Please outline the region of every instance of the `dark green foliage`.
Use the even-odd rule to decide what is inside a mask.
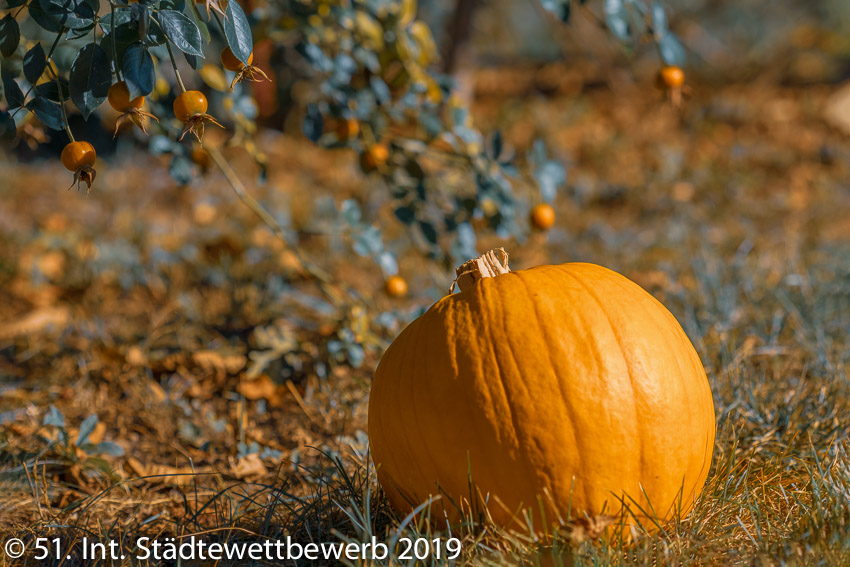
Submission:
[[[85,46],[78,54],[71,68],[69,82],[71,98],[86,120],[106,99],[108,91],[112,81],[108,56],[100,45],[93,43]]]
[[[203,58],[204,56],[201,34],[196,24],[184,14],[175,10],[161,10],[158,14],[156,18],[168,40],[172,42],[176,47],[185,53]]]
[[[58,103],[40,95],[36,95],[26,104],[26,108],[35,113],[36,117],[47,127],[54,130],[64,130],[65,124],[61,109]]]
[[[253,50],[253,35],[248,21],[241,7],[238,2],[228,2],[225,13],[224,28],[228,45],[237,59],[246,65]]]
[[[23,60],[23,70],[25,78],[32,84],[38,83],[37,82],[45,70],[47,65],[46,55],[40,43],[36,43],[34,47],[28,51]]]
[[[11,57],[15,52],[20,41],[20,30],[17,22],[11,14],[7,14],[4,18],[0,19],[0,53],[5,57]]]
[[[6,64],[4,64],[0,73],[2,74],[3,92],[9,110],[17,108],[23,105],[25,101],[25,97],[24,94],[16,82],[13,74],[7,70]]]
[[[297,22],[293,30],[278,30],[304,59],[298,70],[315,86],[316,99],[308,101],[302,129],[307,138],[329,148],[349,147],[362,154],[378,141],[390,148],[389,160],[376,169],[396,202],[397,216],[428,255],[450,265],[475,250],[475,226],[484,226],[501,236],[523,239],[527,230],[521,217],[526,211],[520,171],[527,166],[532,169],[532,180],[544,201],[551,202],[567,177],[559,161],[539,156],[518,163],[495,136],[491,147],[485,147],[485,137],[469,122],[466,107],[448,101],[453,91],[452,80],[430,68],[437,56],[426,28],[410,16],[399,18],[402,2],[358,2],[335,5],[319,17],[319,4],[288,0],[270,3],[261,16],[273,27],[286,19]],[[123,78],[132,98],[152,94],[156,83],[155,68],[167,66],[176,51],[181,52],[192,69],[200,69],[208,44],[228,45],[236,58],[246,64],[255,47],[251,21],[238,1],[228,2],[223,15],[208,15],[192,2],[181,0],[148,0],[127,4],[112,4],[102,12],[99,0],[31,0],[27,12],[34,23],[57,38],[46,54],[44,40],[24,54],[19,54],[20,32],[15,12],[0,19],[0,51],[6,57],[23,59],[3,68],[5,111],[24,106],[54,130],[65,126],[58,103],[74,104],[86,120],[102,105],[111,82]],[[613,36],[630,45],[649,35],[657,42],[660,56],[668,63],[683,60],[684,50],[668,29],[666,13],[657,1],[647,5],[638,0],[610,0],[598,3]],[[80,47],[70,68],[59,69],[59,82],[68,85],[68,93],[49,83],[23,90],[16,80],[23,77],[31,86],[39,81],[55,51],[67,39],[90,42]],[[446,166],[465,172],[448,184],[445,177],[428,174],[419,164],[439,141],[446,146]],[[360,125],[360,135],[342,140],[325,129],[341,121],[355,118]],[[565,22],[570,21],[574,1],[546,0],[542,5]],[[235,112],[249,120],[256,115],[243,100],[251,95],[237,88]],[[180,183],[187,183],[191,168],[173,165],[170,169]],[[98,24],[103,33],[99,40],[89,32]],[[21,0],[5,0],[9,9],[22,5]]]
[[[155,82],[155,76],[153,60],[148,50],[141,43],[137,42],[128,46],[124,54],[122,68],[123,76],[128,88],[131,99],[141,96],[146,96],[153,90]]]

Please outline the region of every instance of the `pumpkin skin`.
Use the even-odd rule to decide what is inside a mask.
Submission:
[[[540,501],[550,525],[560,518],[622,513],[624,498],[641,524],[652,531],[656,522],[643,516],[632,501],[662,520],[689,511],[709,472],[715,433],[714,407],[707,377],[696,351],[676,319],[663,305],[636,284],[611,270],[592,264],[572,263],[556,266],[542,266],[481,279],[458,294],[445,296],[405,329],[383,355],[375,374],[369,405],[369,438],[378,478],[393,506],[404,514],[433,495],[444,494],[432,505],[431,518],[460,519],[454,503],[470,502],[470,473],[480,499],[489,497],[489,513],[497,524],[519,528],[525,524],[520,508],[528,508],[540,528]],[[623,522],[634,523],[630,514]]]

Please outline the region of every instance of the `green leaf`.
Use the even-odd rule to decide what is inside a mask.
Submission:
[[[185,0],[160,0],[160,10],[174,10],[179,12],[183,12],[186,4]]]
[[[456,237],[452,244],[452,253],[456,260],[461,261],[465,261],[464,259],[476,257],[478,254],[476,248],[477,238],[474,230],[471,224],[467,222],[463,222],[458,225],[456,231]]]
[[[104,35],[100,43],[111,60],[116,62],[116,67],[121,67],[126,51],[130,45],[140,42],[135,24],[131,23],[123,23],[118,25],[111,32]],[[118,52],[113,53],[113,49]]]
[[[65,37],[66,40],[72,41],[85,38],[96,26],[96,24],[93,20],[93,22],[81,28],[69,29]]]
[[[415,220],[415,213],[414,209],[408,206],[402,206],[395,209],[394,214],[400,221],[406,225],[411,225]]]
[[[419,221],[418,224],[420,230],[422,234],[425,238],[428,243],[432,245],[437,245],[438,239],[438,235],[437,231],[433,225],[427,222],[423,221]]]
[[[15,53],[20,41],[20,29],[17,22],[11,14],[7,14],[0,22],[0,53],[5,57],[10,57]]]
[[[64,129],[64,120],[61,108],[58,103],[52,101],[40,96],[37,96],[25,105],[27,109],[34,112],[36,116],[46,127],[60,131]]]
[[[183,53],[184,57],[187,62],[193,70],[198,70],[200,66],[200,60],[195,56],[187,53]]]
[[[302,126],[302,130],[305,136],[312,141],[316,142],[321,138],[323,130],[323,117],[321,112],[315,104],[311,104],[307,106],[304,120]]]
[[[192,17],[200,32],[202,36],[203,41],[207,44],[211,43],[211,38],[208,26],[206,24],[201,17],[196,3],[193,0],[190,4]]]
[[[228,45],[238,60],[247,65],[251,54],[253,51],[253,40],[250,25],[244,12],[237,0],[229,0],[225,12],[224,29]]]
[[[36,86],[34,90],[37,96],[41,96],[57,103],[63,99],[67,100],[70,96],[70,92],[68,82],[60,77],[59,82],[62,88],[62,94],[60,98],[59,87],[56,80],[48,81]]]
[[[43,10],[45,14],[51,17],[62,26],[73,30],[83,28],[90,26],[94,23],[99,4],[98,0],[33,0],[33,3],[38,3]]]
[[[32,0],[28,6],[28,11],[29,15],[40,27],[49,32],[56,33],[61,33],[64,29],[62,24],[55,18],[46,12],[38,0]]]
[[[94,110],[106,100],[112,77],[110,69],[109,59],[104,49],[99,45],[92,43],[85,46],[78,54],[72,66],[70,74],[70,89],[71,99],[82,113],[83,118],[87,120]]]
[[[537,181],[543,200],[547,203],[552,203],[556,196],[558,188],[566,182],[566,171],[562,164],[554,160],[549,160],[539,165],[539,166],[534,172],[534,176]]]
[[[569,23],[571,12],[571,4],[570,0],[541,0],[541,4],[543,8],[553,14],[565,23]]]
[[[377,101],[380,104],[385,104],[391,100],[391,93],[386,83],[379,77],[374,76],[370,78],[370,85]]]
[[[105,14],[100,18],[98,22],[104,33],[108,33],[112,31],[113,28],[129,22],[132,20],[132,9],[116,9],[114,16],[114,26],[113,23],[113,15],[110,13]]]
[[[146,96],[153,90],[155,83],[155,74],[153,61],[152,57],[148,51],[141,43],[137,42],[129,46],[124,55],[122,69],[123,75],[129,91],[130,98],[133,99],[139,96]]]
[[[361,210],[356,200],[352,199],[346,199],[340,206],[341,215],[349,225],[354,227],[358,226],[361,220]]]
[[[603,4],[606,25],[613,35],[622,41],[627,41],[631,39],[631,32],[628,20],[628,12],[625,6],[624,0],[605,0]]]
[[[170,41],[179,49],[183,52],[203,58],[202,41],[201,34],[195,23],[182,13],[174,10],[163,10],[158,13],[158,20],[163,30]]]
[[[0,74],[2,77],[3,88],[7,104],[9,109],[17,108],[24,105],[25,96],[15,80],[15,76],[7,70],[4,65],[4,68]]]
[[[25,54],[23,61],[23,71],[26,78],[32,85],[36,84],[46,69],[47,62],[45,53],[40,43],[36,43],[36,45]]]
[[[668,30],[666,30],[658,41],[658,45],[661,57],[666,65],[670,65],[685,66],[687,57],[684,47],[675,35]]]
[[[377,255],[376,262],[381,268],[385,276],[391,276],[398,273],[398,266],[397,261],[394,255],[386,250]]]
[[[663,6],[658,2],[656,1],[652,3],[651,8],[652,23],[655,33],[659,34],[668,28],[666,13]]]
[[[103,454],[115,457],[120,457],[124,455],[124,451],[122,447],[112,442],[105,441],[95,446],[95,452],[99,454]]]
[[[80,425],[78,435],[75,444],[78,447],[87,443],[89,435],[93,432],[98,422],[98,418],[96,414],[92,414],[85,419]]]
[[[61,411],[56,408],[53,404],[50,404],[49,409],[43,420],[43,425],[48,426],[52,426],[62,428],[66,425],[64,416]]]

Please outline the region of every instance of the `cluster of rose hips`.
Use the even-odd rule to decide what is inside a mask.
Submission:
[[[207,113],[208,103],[206,96],[202,92],[195,90],[186,90],[177,96],[173,104],[174,116],[185,125],[179,140],[182,140],[189,131],[202,143],[205,123],[211,123],[223,127],[215,118]],[[147,134],[147,119],[159,121],[157,117],[143,109],[145,102],[145,95],[130,99],[129,89],[125,81],[118,81],[109,88],[107,98],[111,107],[121,114],[116,121],[115,136],[123,123],[128,121]],[[96,175],[94,164],[96,160],[96,151],[90,143],[85,141],[71,141],[62,151],[61,160],[66,169],[74,173],[74,183],[79,187],[82,182],[90,189]],[[228,46],[222,52],[220,57],[223,68],[237,74],[230,86],[232,91],[235,84],[244,80],[253,81],[268,79],[267,75],[258,67],[252,65],[254,54],[250,53],[247,66],[239,60]]]
[[[180,140],[191,131],[201,143],[205,124],[212,123],[221,126],[208,112],[208,101],[201,91],[189,90],[180,94],[173,103],[174,116],[185,124]],[[121,113],[116,124],[116,135],[121,124],[128,120],[146,133],[146,119],[158,120],[155,116],[142,110],[145,100],[144,95],[130,100],[128,87],[124,81],[119,81],[109,89],[108,101],[115,110]],[[93,167],[97,156],[92,145],[84,141],[73,141],[64,148],[61,159],[64,166],[74,173],[74,181],[77,185],[84,181],[90,189],[96,173]],[[255,81],[268,78],[262,70],[252,65],[254,55],[252,51],[247,65],[237,59],[228,46],[221,54],[222,67],[237,74],[230,87],[243,80]],[[663,66],[656,75],[656,84],[669,95],[674,104],[680,105],[685,78],[683,70],[677,66]],[[360,167],[366,173],[382,169],[389,158],[389,149],[384,143],[378,142],[367,147],[360,155]],[[530,223],[538,231],[547,231],[555,225],[555,212],[552,206],[546,203],[535,205],[530,214]],[[356,119],[350,118],[339,123],[336,128],[336,136],[341,140],[349,140],[360,135],[360,125]],[[406,282],[401,276],[393,275],[386,280],[384,290],[391,297],[399,298],[407,295],[408,287]]]

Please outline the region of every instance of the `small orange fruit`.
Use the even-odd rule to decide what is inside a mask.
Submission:
[[[685,73],[680,67],[673,65],[669,66],[663,66],[658,72],[656,79],[657,86],[662,89],[679,89],[684,85],[685,79]]]
[[[245,64],[234,55],[230,47],[226,47],[221,53],[220,58],[223,67],[229,71],[238,72],[244,68]],[[252,64],[254,58],[254,54],[252,51],[248,59],[248,65]]]
[[[253,50],[248,58],[248,64],[246,65],[235,56],[228,45],[221,53],[220,59],[223,67],[227,70],[236,73],[231,85],[231,92],[236,84],[246,80],[254,82],[259,82],[265,80],[270,80],[264,71],[258,67],[253,65],[254,55]]]
[[[75,141],[67,144],[61,154],[61,161],[64,167],[70,171],[74,172],[74,179],[71,186],[77,185],[78,189],[81,182],[85,182],[89,191],[97,173],[93,167],[96,160],[96,152],[93,146],[89,142],[83,141]]]
[[[360,126],[358,120],[354,118],[350,118],[339,122],[336,128],[336,134],[339,140],[348,140],[357,137],[360,131]]]
[[[179,139],[182,140],[188,132],[192,132],[198,142],[202,142],[204,131],[204,127],[206,123],[212,123],[223,128],[211,115],[207,114],[208,102],[204,94],[199,91],[185,91],[176,98],[173,104],[173,109],[175,117],[185,123],[184,129]]]
[[[395,275],[388,278],[385,283],[384,287],[385,293],[391,297],[398,298],[405,296],[408,291],[408,284],[401,276]]]
[[[385,144],[380,143],[376,143],[365,150],[360,157],[360,164],[363,171],[367,173],[375,170],[384,165],[387,161],[389,157],[389,150]]]
[[[176,98],[173,104],[173,109],[175,117],[184,123],[190,121],[194,116],[206,114],[208,107],[208,102],[204,94],[199,91],[185,91]]]
[[[130,100],[130,93],[125,81],[120,81],[113,84],[108,91],[108,103],[117,111],[123,113],[134,109],[136,110],[141,108],[145,101],[145,96],[140,96]]]
[[[530,219],[531,224],[537,229],[542,231],[549,230],[555,223],[555,213],[553,208],[549,204],[541,203],[532,208]]]
[[[75,141],[66,145],[61,154],[61,160],[63,165],[70,171],[75,171],[81,167],[86,166],[92,167],[96,160],[96,152],[93,146],[89,142],[83,141]]]
[[[145,96],[140,96],[130,100],[129,90],[125,81],[119,81],[112,85],[108,91],[108,100],[111,106],[117,111],[122,113],[116,121],[114,137],[116,136],[122,124],[128,120],[137,126],[146,134],[147,119],[151,118],[158,121],[158,117],[141,109],[145,101]]]

